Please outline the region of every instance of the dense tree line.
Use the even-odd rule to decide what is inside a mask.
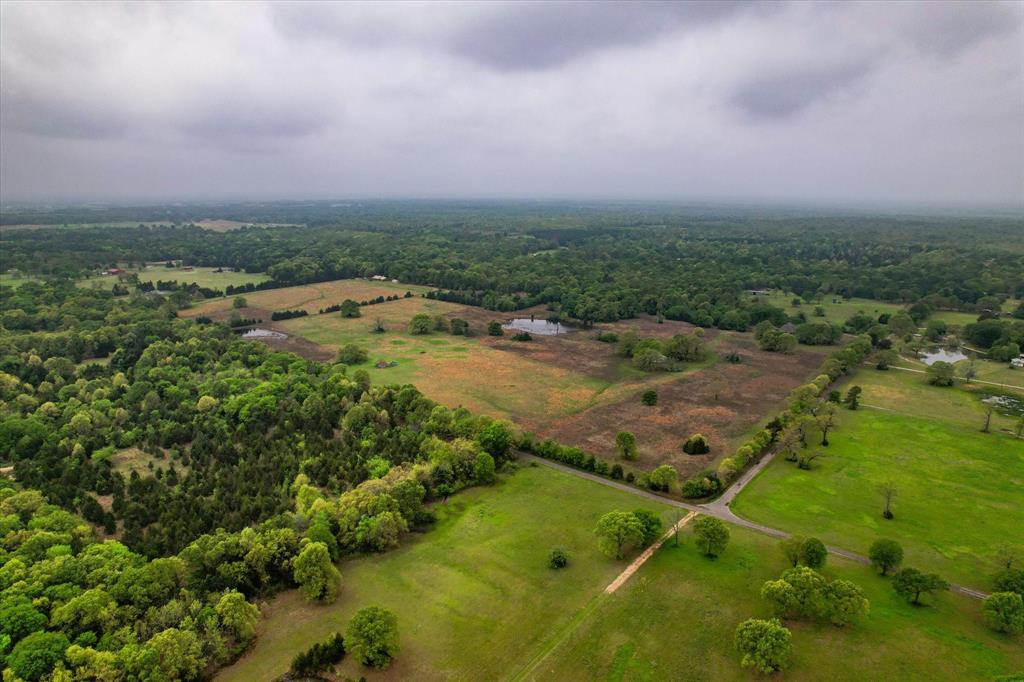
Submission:
[[[601,210],[537,209],[509,206],[440,209],[431,216],[418,205],[381,205],[352,213],[341,212],[303,227],[247,228],[220,234],[194,226],[121,228],[90,227],[16,230],[5,236],[9,265],[34,274],[75,274],[111,264],[173,259],[194,265],[220,266],[270,274],[273,286],[376,275],[438,287],[435,297],[505,311],[544,303],[585,324],[631,318],[642,312],[724,329],[745,329],[761,320],[760,304],[745,292],[770,287],[810,300],[828,296],[860,297],[992,314],[1006,297],[1024,295],[1019,225],[1008,219],[934,220],[883,217],[700,215],[678,210],[607,207]],[[808,342],[832,331],[811,320],[798,332]]]

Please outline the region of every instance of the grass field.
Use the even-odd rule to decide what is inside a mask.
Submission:
[[[934,419],[949,424],[954,424],[970,429],[981,429],[985,421],[987,409],[981,399],[988,396],[990,391],[1013,393],[976,383],[968,384],[961,382],[952,387],[936,387],[927,383],[926,375],[896,370],[882,371],[863,369],[847,385],[859,385],[864,390],[861,401],[866,406],[925,419]],[[1012,433],[1017,420],[994,411],[990,426],[991,430],[1004,430]]]
[[[538,649],[609,584],[628,562],[608,559],[597,551],[593,528],[603,512],[644,507],[664,514],[667,523],[669,508],[568,474],[528,466],[493,487],[463,491],[436,509],[441,520],[425,535],[407,538],[398,550],[341,563],[342,582],[338,602],[325,606],[307,604],[294,590],[278,596],[269,606],[254,648],[237,663],[217,676],[222,682],[268,680],[286,671],[293,655],[344,627],[355,610],[368,605],[380,605],[397,612],[403,650],[390,669],[382,673],[368,671],[349,659],[344,662],[341,674],[356,678],[436,680],[497,680],[524,666]],[[563,546],[571,555],[569,568],[557,572],[547,568],[547,553],[552,546]]]
[[[769,679],[741,668],[731,645],[736,624],[750,617],[768,617],[771,613],[758,594],[763,583],[778,576],[786,568],[775,539],[731,526],[731,542],[723,555],[713,562],[701,557],[688,539],[677,548],[668,543],[620,591],[607,598],[564,644],[553,651],[533,678],[544,680],[744,680]],[[889,583],[866,567],[830,557],[824,571],[829,577],[849,579],[864,588],[872,609],[863,623],[847,628],[792,622],[794,654],[789,669],[771,679],[796,680],[985,680],[1024,669],[1024,648],[1020,642],[991,632],[981,623],[979,602],[953,594],[942,595],[933,607],[911,607],[897,598]]]
[[[0,275],[0,285],[16,288],[27,282],[32,281],[32,279],[24,276],[13,276],[5,273]]]
[[[796,297],[792,294],[779,291],[773,291],[765,295],[757,295],[756,300],[770,303],[785,310],[789,314],[804,313],[809,321],[824,319],[834,323],[841,324],[858,312],[863,312],[876,318],[880,315],[886,313],[893,314],[905,308],[904,304],[884,302],[866,299],[844,299],[838,296],[826,296],[819,302],[810,304],[804,303],[794,307],[790,302]],[[819,306],[825,310],[824,318],[814,317],[814,309]]]
[[[989,588],[989,577],[996,569],[996,552],[1001,543],[1024,544],[1020,531],[1020,510],[1024,508],[1024,442],[1008,435],[980,433],[978,424],[969,427],[947,421],[942,415],[956,407],[936,401],[919,405],[919,411],[933,405],[938,418],[923,418],[865,408],[856,412],[844,411],[825,456],[815,460],[813,469],[805,472],[780,458],[774,461],[732,502],[732,509],[744,518],[805,535],[815,535],[829,543],[866,554],[873,540],[888,536],[903,543],[906,554],[905,565],[936,571],[949,580],[982,589]],[[881,518],[882,500],[878,487],[891,482],[898,491],[894,504],[895,520]],[[879,396],[867,387],[862,400],[868,405]]]
[[[129,274],[137,274],[140,282],[175,281],[184,284],[194,283],[202,287],[223,290],[228,286],[239,286],[250,283],[257,284],[267,281],[269,277],[262,273],[235,272],[227,270],[216,272],[218,268],[210,267],[196,267],[191,270],[184,270],[180,268],[167,268],[160,266],[150,266],[142,270],[131,270]],[[114,276],[97,276],[78,281],[79,286],[88,288],[97,287],[109,289],[120,280]]]

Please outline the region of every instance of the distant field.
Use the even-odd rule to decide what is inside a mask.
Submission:
[[[904,304],[883,302],[867,299],[845,299],[838,296],[827,295],[819,302],[810,304],[802,303],[794,307],[790,302],[795,298],[794,294],[777,291],[773,291],[766,295],[757,295],[756,300],[767,302],[784,309],[790,314],[804,313],[809,321],[825,319],[830,322],[841,324],[858,312],[864,312],[876,318],[883,313],[893,314],[905,308]],[[824,309],[825,314],[824,318],[814,317],[814,311],[817,306]]]
[[[228,286],[239,286],[250,283],[257,284],[267,281],[269,277],[262,273],[235,272],[225,269],[216,273],[217,267],[196,267],[191,270],[185,270],[181,268],[168,268],[152,265],[142,270],[130,270],[130,274],[137,274],[140,282],[175,281],[184,284],[194,283],[207,288],[223,290]],[[97,287],[109,289],[120,280],[115,276],[96,276],[78,282],[79,286],[88,288]]]
[[[16,288],[27,282],[32,281],[32,278],[19,276],[12,276],[8,274],[0,274],[0,285]]]
[[[1024,441],[999,433],[983,434],[976,410],[951,392],[948,397],[913,398],[904,403],[887,385],[864,380],[863,404],[900,404],[900,413],[867,408],[852,412],[845,409],[825,455],[814,462],[812,471],[800,471],[794,464],[777,458],[732,502],[732,510],[745,518],[798,533],[817,535],[830,543],[865,554],[875,538],[890,537],[903,543],[907,555],[905,564],[939,572],[949,580],[985,589],[995,568],[998,545],[1008,542],[1024,545],[1020,532],[1020,510],[1024,508]],[[878,489],[882,483],[892,483],[898,491],[894,504],[895,520],[887,521],[881,517],[882,499]],[[906,416],[931,411],[929,416]]]
[[[429,287],[414,285],[356,279],[347,279],[276,289],[270,289],[244,295],[249,308],[271,311],[303,309],[315,314],[319,310],[342,302],[347,298],[357,301],[368,300],[381,296],[404,295],[406,291],[410,291],[415,295],[428,291]],[[224,300],[204,302],[179,314],[183,317],[191,317],[202,315],[226,314],[232,310],[233,300]],[[264,280],[267,276],[260,275]]]
[[[661,513],[668,522],[669,508],[583,479],[544,468],[524,468],[492,488],[474,489],[458,494],[436,508],[441,520],[424,536],[408,538],[397,551],[341,562],[342,582],[338,602],[327,606],[309,605],[293,590],[272,600],[253,649],[216,678],[222,682],[268,680],[285,672],[293,655],[344,627],[355,610],[368,605],[380,605],[397,612],[402,650],[390,669],[382,673],[367,670],[348,658],[340,668],[342,676],[375,680],[497,680],[526,665],[538,647],[606,587],[628,563],[603,557],[597,550],[593,529],[598,518],[607,511],[645,508]],[[564,547],[571,556],[569,567],[558,572],[547,568],[547,553],[554,545]]]
[[[762,677],[741,668],[731,643],[736,624],[750,617],[768,617],[771,613],[758,594],[763,583],[778,576],[786,568],[776,540],[738,527],[730,527],[731,541],[723,556],[712,562],[700,556],[689,539],[676,549],[669,542],[619,592],[604,600],[575,633],[549,655],[532,680],[752,680],[756,679],[861,681],[866,680],[985,680],[1024,669],[1024,647],[1010,638],[994,634],[981,623],[979,602],[965,597],[944,594],[935,606],[913,608],[895,596],[889,579],[880,578],[867,567],[830,557],[824,572],[831,577],[849,579],[862,587],[871,603],[871,613],[863,623],[847,628],[792,622],[794,654],[790,666],[780,676]]]

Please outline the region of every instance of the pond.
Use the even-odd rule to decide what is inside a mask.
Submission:
[[[566,333],[571,330],[558,322],[550,322],[544,319],[526,318],[513,318],[501,327],[504,329],[510,330],[523,331],[544,336]]]
[[[958,349],[953,350],[941,349],[932,349],[926,352],[920,352],[919,357],[923,363],[930,366],[936,362],[941,361],[949,363],[955,363],[959,361],[968,359],[968,356]]]
[[[286,334],[272,330],[261,328],[253,328],[246,331],[242,334],[242,337],[248,339],[284,339],[288,338]]]

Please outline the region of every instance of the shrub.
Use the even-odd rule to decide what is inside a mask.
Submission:
[[[337,357],[337,362],[349,365],[355,365],[365,363],[368,357],[367,352],[363,349],[354,344],[347,344],[339,350]]]
[[[431,333],[432,321],[429,315],[421,313],[414,316],[411,319],[409,323],[409,333],[413,335],[423,335]]]
[[[702,434],[694,434],[684,442],[682,448],[684,453],[692,455],[699,455],[708,453],[710,448],[706,439]]]
[[[657,405],[658,399],[658,395],[656,391],[652,390],[647,390],[642,394],[641,398],[641,402],[645,405],[649,406],[653,406]]]
[[[672,486],[677,482],[678,474],[675,468],[666,464],[658,467],[648,475],[648,486],[653,490],[669,492]]]
[[[525,331],[520,331],[515,334],[511,337],[513,341],[523,342],[527,342],[532,341],[532,335]]]
[[[450,333],[453,335],[468,336],[470,335],[470,331],[468,322],[459,318],[453,318],[450,323]]]
[[[621,431],[616,435],[615,442],[617,451],[622,458],[628,460],[637,460],[637,449],[635,437],[632,433],[625,431]]]
[[[595,338],[600,342],[612,344],[613,343],[617,343],[619,339],[618,335],[612,332],[602,332],[597,334]]]
[[[550,550],[548,560],[548,566],[552,569],[561,569],[567,567],[569,560],[569,556],[565,549],[557,547]]]
[[[341,661],[345,654],[344,640],[341,633],[335,633],[332,637],[322,642],[313,644],[310,648],[294,657],[290,667],[291,675],[299,677],[310,677]]]
[[[489,336],[504,336],[504,331],[500,322],[493,321],[488,324],[487,330]]]
[[[611,467],[610,474],[611,478],[618,480],[623,478],[624,472],[623,468],[620,464],[616,463]]]

